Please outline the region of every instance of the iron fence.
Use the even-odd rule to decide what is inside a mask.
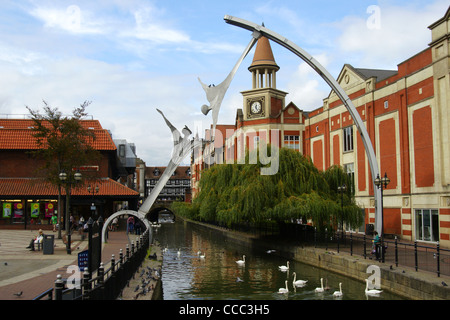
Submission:
[[[119,259],[116,260],[115,255],[112,255],[108,269],[101,263],[97,271],[96,276],[91,278],[90,274],[87,269],[84,270],[82,279],[75,283],[69,283],[68,279],[64,279],[58,275],[53,288],[49,289],[37,296],[34,300],[113,300],[117,298],[139,268],[146,256],[150,241],[150,233],[148,229],[136,240],[136,245],[132,241],[131,248],[127,245],[125,255],[121,248],[119,254]]]

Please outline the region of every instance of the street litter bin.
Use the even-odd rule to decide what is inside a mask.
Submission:
[[[368,235],[373,235],[374,231],[374,225],[372,224],[366,224],[366,230],[365,234]]]
[[[44,235],[43,242],[43,254],[53,254],[54,252],[54,235]]]

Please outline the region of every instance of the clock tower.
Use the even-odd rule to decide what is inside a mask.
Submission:
[[[268,38],[262,36],[257,43],[252,63],[248,69],[252,75],[252,89],[241,92],[243,96],[243,113],[244,121],[251,120],[260,120],[278,116],[285,104],[285,97],[287,93],[276,89],[276,73],[280,67],[276,64]]]

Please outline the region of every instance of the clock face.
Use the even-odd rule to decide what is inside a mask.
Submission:
[[[258,101],[256,101],[251,104],[251,112],[254,113],[260,113],[262,108],[261,107],[261,103]]]

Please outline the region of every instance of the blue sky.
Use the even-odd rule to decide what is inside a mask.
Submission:
[[[251,38],[249,31],[225,23],[223,19],[227,14],[261,24],[294,42],[315,57],[336,78],[345,63],[361,68],[386,69],[396,70],[398,64],[427,47],[431,39],[431,32],[427,27],[444,15],[448,7],[448,0],[324,1],[283,0],[173,1],[117,0],[73,1],[1,0],[0,8],[0,114],[27,114],[26,106],[36,109],[43,107],[42,100],[68,114],[85,100],[93,101],[87,111],[113,134],[114,138],[126,139],[136,144],[137,155],[149,165],[166,165],[171,156],[172,140],[170,132],[156,108],[161,109],[175,126],[180,129],[186,125],[195,133],[209,127],[212,121],[210,115],[204,117],[199,108],[208,101],[196,77],[207,83],[220,84],[229,73]],[[289,93],[286,99],[306,111],[318,108],[330,91],[326,84],[296,56],[276,44],[271,45],[279,68],[276,87]],[[247,69],[253,57],[253,49],[240,67],[227,92],[219,116],[219,123],[233,124],[237,108],[242,108],[242,97],[240,92],[251,88],[251,77]]]

